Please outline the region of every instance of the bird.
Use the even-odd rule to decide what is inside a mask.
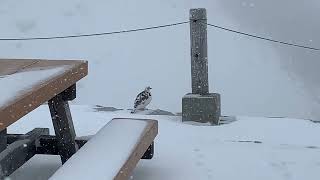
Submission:
[[[134,102],[134,107],[132,111],[131,112],[131,113],[135,113],[137,110],[141,110],[145,109],[146,106],[151,102],[152,98],[151,91],[149,90],[153,89],[149,86],[147,86],[144,91],[140,92],[137,96]]]

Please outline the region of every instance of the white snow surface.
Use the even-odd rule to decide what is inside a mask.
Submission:
[[[1,108],[7,105],[8,105],[8,103],[13,101],[24,93],[25,93],[31,90],[31,88],[46,80],[51,78],[56,75],[59,74],[64,71],[67,67],[68,66],[62,66],[60,67],[56,67],[48,69],[40,70],[36,70],[20,72],[10,75],[2,76],[0,79],[0,84],[2,88],[0,91],[1,92],[0,101],[0,106]]]
[[[118,119],[109,122],[95,135],[73,156],[64,164],[63,168],[60,168],[49,180],[59,180],[82,179],[113,179],[118,173],[129,157],[139,140],[147,125],[147,122],[139,120],[125,119]],[[90,162],[90,166],[83,162]],[[106,170],[101,170],[102,168]]]
[[[133,114],[126,110],[111,112],[96,112],[89,106],[72,105],[71,109],[77,136],[87,136],[95,133],[113,118],[147,118],[159,120],[159,133],[155,141],[155,154],[153,160],[140,160],[130,179],[145,180],[175,180],[179,179],[190,180],[199,179],[203,180],[210,179],[232,180],[236,179],[255,180],[299,180],[303,179],[316,180],[320,179],[320,127],[318,123],[314,123],[308,120],[299,119],[277,118],[238,117],[236,122],[219,126],[198,126],[182,123],[180,116],[153,116]],[[37,155],[10,176],[11,180],[42,180],[47,179],[61,166],[59,156]],[[25,133],[36,127],[49,127],[52,134],[53,132],[49,111],[46,106],[42,106],[8,128],[9,133]],[[104,165],[97,163],[93,159],[82,163],[88,166],[95,166],[107,174],[108,168]]]

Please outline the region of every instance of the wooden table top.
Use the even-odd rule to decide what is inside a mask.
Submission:
[[[28,59],[0,59],[0,130],[4,129],[21,118],[22,117],[38,107],[77,82],[88,74],[88,61],[72,60],[50,60]]]

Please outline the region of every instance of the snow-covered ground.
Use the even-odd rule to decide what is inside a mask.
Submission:
[[[159,133],[155,142],[155,157],[151,160],[141,160],[135,170],[131,179],[143,180],[184,179],[188,180],[201,179],[216,179],[231,180],[235,179],[258,180],[299,180],[303,179],[314,180],[319,179],[320,163],[320,124],[307,120],[279,118],[237,117],[236,121],[219,126],[202,126],[198,124],[186,124],[181,122],[181,116],[130,114],[128,109],[110,112],[93,110],[94,107],[73,105],[71,109],[76,130],[78,136],[85,136],[95,133],[113,118],[122,117],[152,118],[159,121]],[[11,175],[11,180],[44,180],[51,176],[60,166],[60,161],[58,156],[37,155],[21,168]],[[36,127],[49,127],[52,134],[53,132],[48,106],[42,106],[8,128],[11,133],[24,133]],[[104,171],[103,167],[99,167]]]
[[[182,123],[180,116],[152,115],[132,115],[127,110],[108,112],[94,110],[90,105],[98,104],[117,107],[132,108],[134,97],[146,86],[152,86],[153,100],[149,108],[167,110],[173,112],[181,112],[181,97],[191,91],[190,68],[189,25],[181,25],[176,27],[102,37],[41,41],[0,41],[0,58],[79,59],[89,60],[89,75],[78,84],[78,97],[71,108],[78,137],[93,134],[113,118],[122,117],[154,118],[159,121],[159,134],[156,140],[154,160],[141,160],[131,179],[162,179],[210,179],[283,180],[320,179],[320,128],[318,124],[308,120],[280,118],[261,118],[237,116],[237,121],[216,127]],[[208,10],[208,22],[230,28],[277,39],[316,47],[320,47],[318,15],[319,4],[317,0],[304,1],[278,0],[261,1],[183,0],[172,1],[168,0],[155,1],[145,0],[134,1],[120,0],[105,0],[86,1],[82,0],[54,1],[28,0],[1,0],[0,5],[0,38],[6,38],[73,35],[138,28],[179,22],[188,20],[189,8],[204,7]],[[222,99],[222,115],[269,116],[291,116],[289,117],[320,119],[319,83],[319,54],[264,42],[213,29],[208,27],[209,80],[210,92],[220,92]],[[37,180],[48,179],[60,166],[59,157],[38,155],[13,174],[10,179]],[[48,107],[42,106],[8,128],[11,133],[24,133],[36,127],[50,127],[53,133]]]

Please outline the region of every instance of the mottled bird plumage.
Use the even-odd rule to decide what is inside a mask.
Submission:
[[[137,96],[134,103],[134,107],[131,113],[137,112],[136,111],[136,110],[145,109],[146,106],[151,102],[152,98],[151,92],[149,91],[153,88],[147,87],[146,87],[144,91],[140,92]]]

